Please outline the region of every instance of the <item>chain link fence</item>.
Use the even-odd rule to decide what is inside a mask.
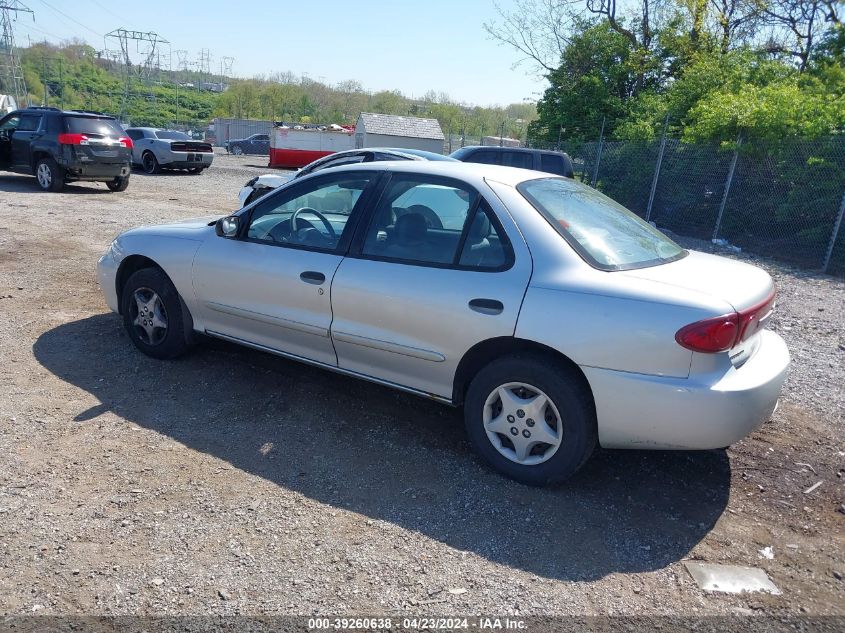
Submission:
[[[742,142],[726,148],[715,144],[690,144],[666,137],[652,142],[604,140],[585,142],[531,143],[532,147],[564,150],[572,158],[577,178],[598,188],[642,217],[679,235],[711,240],[803,267],[838,275],[845,273],[845,135],[815,139],[785,139],[775,142]]]

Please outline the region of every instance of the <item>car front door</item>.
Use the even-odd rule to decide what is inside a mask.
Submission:
[[[335,366],[336,357],[329,333],[332,316],[330,290],[333,277],[350,242],[354,225],[371,189],[372,173],[345,172],[310,178],[270,194],[241,214],[242,228],[237,238],[213,237],[200,247],[193,264],[193,282],[202,320],[209,333]]]
[[[461,181],[396,172],[385,187],[376,208],[362,222],[349,255],[339,266],[332,285],[333,318],[331,329],[340,367],[426,393],[451,399],[454,373],[463,355],[477,343],[491,338],[512,336],[532,268],[530,253],[505,209],[494,195],[482,196],[475,188]]]
[[[23,170],[32,168],[32,160],[31,143],[43,135],[42,124],[43,116],[32,114],[21,114],[17,128],[12,136],[12,163],[15,168]]]

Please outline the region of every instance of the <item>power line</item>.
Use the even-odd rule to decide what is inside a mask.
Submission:
[[[120,15],[111,10],[96,0],[89,0],[100,9],[108,13],[117,18],[123,22],[131,22],[131,21]]]
[[[102,34],[95,31],[86,25],[74,19],[74,18],[60,10],[54,7],[45,0],[38,0],[45,6],[69,20],[74,23],[96,35],[102,38]]]

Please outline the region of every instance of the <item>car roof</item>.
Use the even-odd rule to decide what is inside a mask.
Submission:
[[[476,150],[481,149],[491,151],[509,151],[525,153],[545,153],[564,154],[565,152],[554,150],[534,148],[510,147],[506,146],[474,145],[470,145],[457,149],[456,152],[462,150]]]
[[[545,178],[563,178],[549,173],[519,168],[477,163],[467,163],[459,161],[382,161],[349,165],[327,168],[314,173],[315,175],[347,171],[388,171],[396,173],[402,173],[406,172],[456,178],[471,181],[488,179],[514,186],[524,181]]]
[[[10,113],[34,113],[43,114],[48,113],[81,117],[115,119],[114,116],[104,113],[94,111],[80,110],[62,110],[58,108],[39,106],[27,106],[29,107],[20,108]]]

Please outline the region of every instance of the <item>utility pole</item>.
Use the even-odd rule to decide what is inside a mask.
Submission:
[[[0,0],[0,93],[12,94],[20,107],[27,105],[27,91],[20,62],[16,52],[14,37],[13,21],[17,19],[19,13],[28,13],[32,15],[34,21],[34,12],[18,0]]]

